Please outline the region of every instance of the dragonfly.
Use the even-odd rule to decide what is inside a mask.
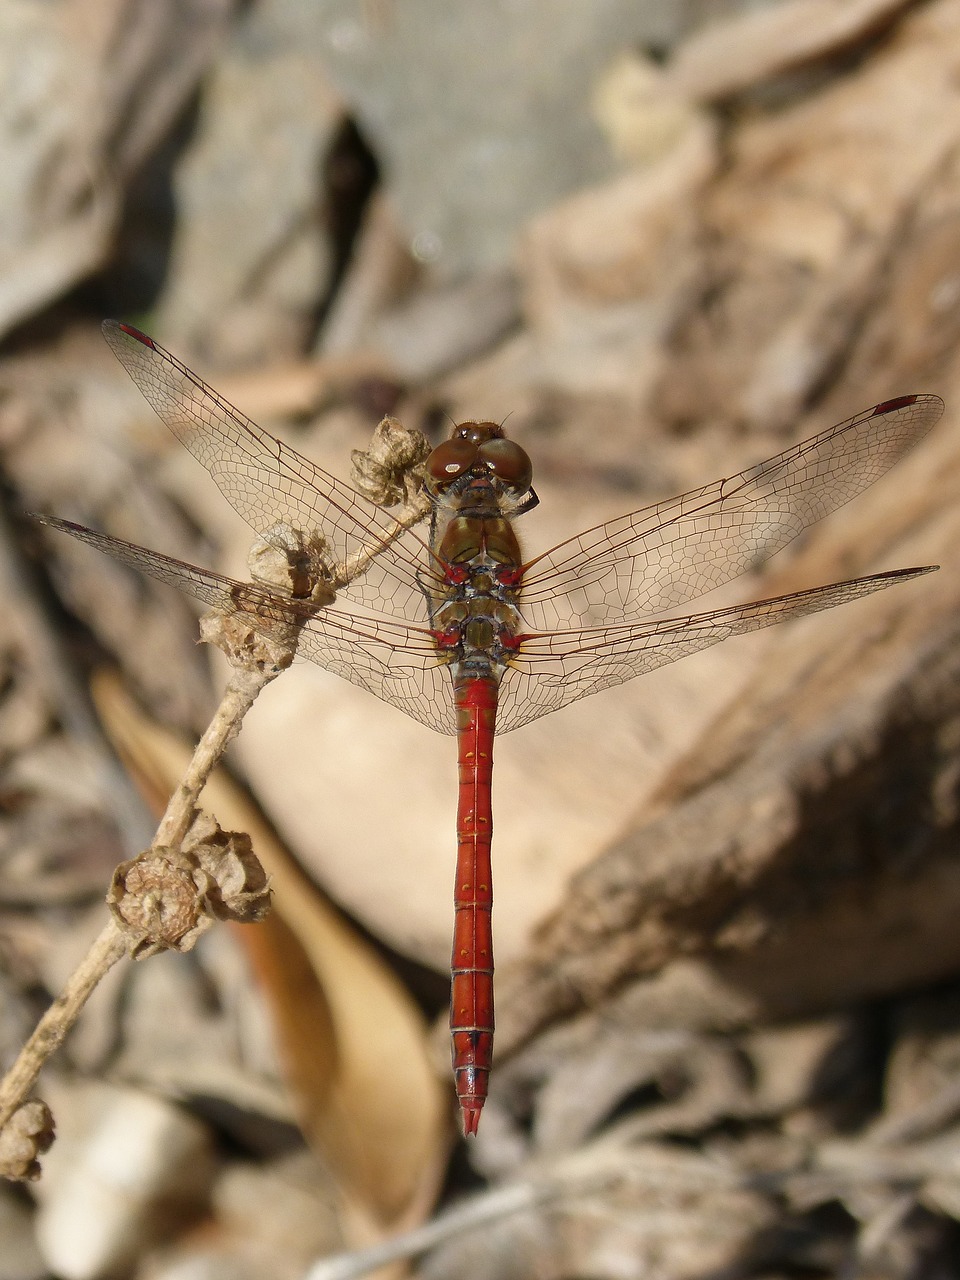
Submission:
[[[493,824],[491,793],[494,735],[514,730],[557,710],[735,636],[846,603],[937,569],[937,565],[899,569],[745,604],[678,616],[674,611],[764,561],[813,523],[865,490],[931,429],[944,409],[938,396],[918,393],[887,400],[756,465],[666,501],[656,502],[582,532],[525,561],[513,522],[538,503],[528,452],[491,421],[464,421],[424,459],[418,481],[429,530],[401,520],[251,422],[156,341],[128,324],[106,321],[105,338],[150,405],[207,470],[234,508],[268,541],[278,527],[321,532],[337,565],[353,564],[353,574],[332,572],[328,605],[311,609],[275,588],[251,585],[51,516],[44,521],[217,608],[242,611],[254,630],[268,637],[292,622],[298,629],[298,653],[458,742],[457,843],[450,1016],[453,1072],[465,1135],[476,1134],[492,1065],[494,1028],[491,847]]]

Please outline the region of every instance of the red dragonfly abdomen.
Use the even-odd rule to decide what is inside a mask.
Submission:
[[[492,760],[497,701],[497,681],[492,677],[474,676],[455,681],[459,767],[458,840],[455,896],[455,918],[452,962],[451,1023],[454,1074],[465,1134],[475,1134],[486,1095],[491,1062],[494,1031],[491,844],[492,834]]]

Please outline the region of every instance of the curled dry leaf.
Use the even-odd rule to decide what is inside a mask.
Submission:
[[[357,1246],[423,1220],[433,1204],[443,1171],[451,1132],[447,1096],[434,1071],[426,1021],[392,973],[302,873],[249,800],[220,774],[213,774],[203,795],[206,805],[222,823],[248,831],[271,883],[275,910],[259,929],[237,931],[263,983],[305,1133],[324,1153],[343,1185],[342,1217],[345,1235]],[[93,690],[105,729],[152,804],[175,786],[189,754],[186,744],[148,720],[137,708],[115,675],[100,673]]]

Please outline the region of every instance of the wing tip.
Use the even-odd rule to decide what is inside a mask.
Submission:
[[[107,319],[102,322],[101,329],[105,339],[113,345],[117,340],[119,335],[124,335],[136,341],[152,350],[156,350],[156,345],[153,339],[134,326],[114,319]]]
[[[941,397],[933,393],[914,393],[893,398],[876,404],[870,412],[871,417],[883,416],[915,405],[936,409],[938,418],[944,410],[944,403]]]
[[[75,529],[79,529],[83,527],[56,516],[38,512],[29,511],[25,513],[27,517],[34,520],[41,525],[61,531],[70,532]]]
[[[927,565],[891,570],[872,576],[889,579],[910,578],[924,576],[939,570],[941,566],[937,564],[933,565]]]

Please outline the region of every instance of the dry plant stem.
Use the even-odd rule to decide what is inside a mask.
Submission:
[[[262,689],[280,673],[275,670],[256,671],[234,668],[213,718],[198,743],[182,779],[171,797],[152,843],[156,846],[179,847],[187,833],[193,820],[197,802],[210,774],[219,762],[228,744],[239,730],[244,716]]]
[[[59,995],[43,1016],[0,1085],[0,1130],[4,1127],[31,1092],[46,1060],[59,1048],[92,992],[108,971],[127,951],[127,940],[112,918],[106,925]]]
[[[406,530],[423,521],[432,509],[430,500],[423,494],[405,505],[397,517],[394,530],[370,547],[362,548],[345,561],[337,565],[333,572],[333,585],[335,589],[341,588],[363,573],[382,551]]]
[[[305,1275],[304,1280],[354,1280],[391,1263],[414,1258],[456,1236],[479,1228],[499,1219],[529,1210],[545,1198],[538,1188],[529,1183],[518,1183],[492,1191],[450,1211],[423,1226],[373,1247],[327,1258],[314,1264]]]
[[[127,952],[130,940],[112,917],[43,1017],[0,1084],[0,1130],[27,1099],[46,1061],[60,1047],[92,992],[108,971]],[[212,720],[199,742],[182,780],[171,798],[152,844],[179,846],[186,835],[194,818],[197,800],[207,780],[261,689],[280,673],[276,670],[254,671],[235,668]]]
[[[215,714],[197,745],[183,777],[169,801],[150,847],[180,848],[195,819],[199,797],[209,777],[257,696],[291,662],[296,650],[297,633],[295,628],[273,652],[272,662],[262,654],[259,660],[227,648],[233,670]],[[0,1085],[0,1130],[27,1099],[47,1059],[60,1047],[90,995],[106,973],[129,949],[131,942],[115,918],[109,921],[56,1000],[50,1006]],[[423,520],[430,510],[429,499],[411,496],[399,514],[394,531],[371,548],[364,548],[334,570],[336,586],[343,586],[364,571],[380,551],[404,531]]]

